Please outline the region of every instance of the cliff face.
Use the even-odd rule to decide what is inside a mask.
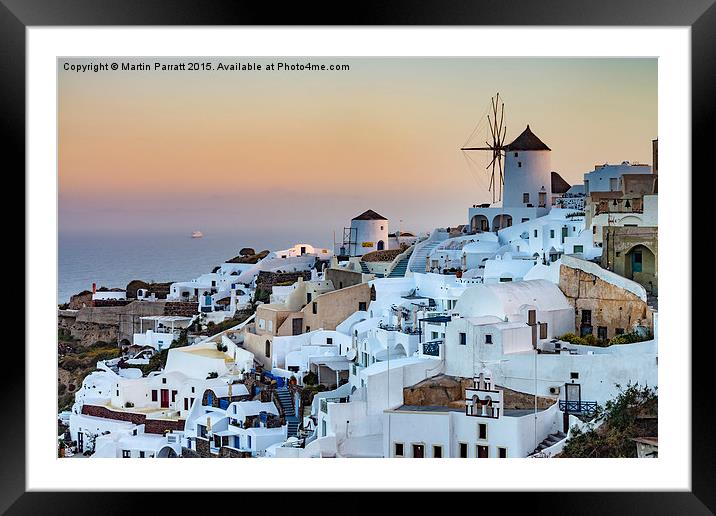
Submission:
[[[473,382],[472,378],[462,378],[444,375],[440,375],[427,379],[413,386],[403,389],[404,405],[431,406],[437,406],[459,408],[465,408],[465,389],[472,387]],[[519,392],[511,389],[497,386],[496,388],[503,390],[504,409],[529,409],[534,407],[534,395]],[[537,396],[537,403],[539,409],[546,409],[555,403],[556,399]]]

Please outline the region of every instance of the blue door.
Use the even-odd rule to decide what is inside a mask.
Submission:
[[[207,406],[212,406],[213,404],[213,395],[210,391],[208,394],[207,392]]]

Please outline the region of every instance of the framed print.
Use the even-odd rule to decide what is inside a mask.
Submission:
[[[62,10],[44,3],[3,1],[3,107],[10,134],[6,152],[25,173],[27,207],[24,358],[15,349],[3,398],[9,423],[3,427],[2,506],[9,514],[95,510],[101,499],[121,511],[135,510],[125,491],[185,491],[179,501],[210,491],[462,491],[473,497],[515,490],[526,503],[566,500],[562,512],[710,513],[716,506],[708,414],[708,360],[692,360],[691,249],[691,171],[706,167],[706,124],[713,110],[715,12],[710,2],[604,4],[598,9],[572,3],[437,6],[433,4],[341,19],[328,10],[318,14],[240,6],[199,10],[185,2],[150,5],[68,2]]]

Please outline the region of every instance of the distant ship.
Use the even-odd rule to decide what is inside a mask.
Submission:
[[[203,233],[200,231],[193,231],[191,235],[192,238],[201,238],[203,237]]]

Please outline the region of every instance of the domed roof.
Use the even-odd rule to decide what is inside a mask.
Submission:
[[[504,147],[509,151],[528,151],[545,150],[550,151],[551,149],[538,138],[530,129],[529,125],[527,125],[526,129],[511,143]]]

